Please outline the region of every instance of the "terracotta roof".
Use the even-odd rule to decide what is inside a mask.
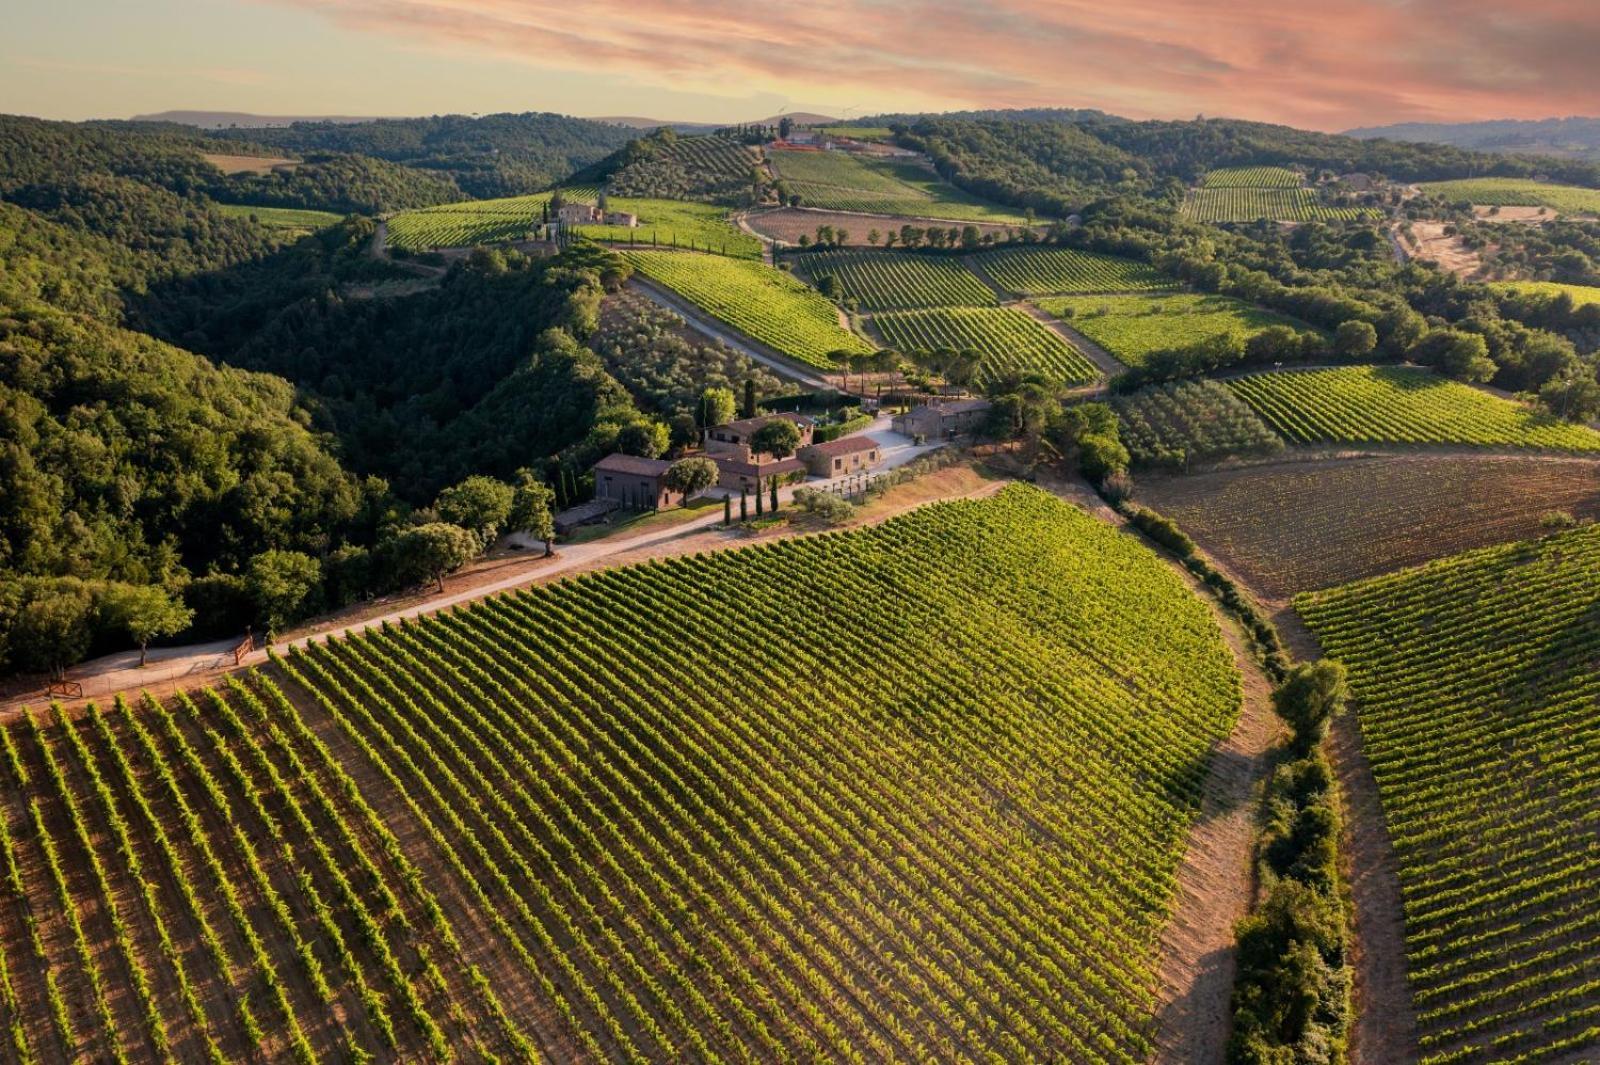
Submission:
[[[758,466],[754,464],[722,459],[716,460],[720,474],[730,473],[752,477],[756,476],[767,477],[775,475],[783,475],[804,470],[804,463],[795,458],[787,458],[779,461],[762,463]]]
[[[800,450],[806,453],[834,457],[872,450],[880,446],[877,441],[867,435],[845,437],[822,443],[811,445]]]
[[[739,433],[742,436],[752,433],[771,421],[780,419],[790,421],[800,426],[809,426],[815,423],[809,417],[789,412],[782,412],[733,421],[720,426],[713,427],[714,430],[727,430]]]
[[[645,458],[618,453],[614,453],[603,458],[592,467],[593,470],[633,475],[656,477],[664,473],[672,464],[663,460]]]
[[[932,409],[942,414],[956,414],[987,409],[992,405],[989,400],[981,398],[971,398],[960,400],[928,404]]]

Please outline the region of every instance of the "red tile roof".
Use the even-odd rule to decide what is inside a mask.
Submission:
[[[828,457],[837,457],[872,450],[881,446],[870,436],[859,435],[841,438],[822,443],[810,445],[800,450],[805,453],[822,455]]]
[[[614,453],[603,458],[592,467],[593,470],[631,475],[654,477],[662,475],[672,464],[663,460],[645,458],[618,453]]]

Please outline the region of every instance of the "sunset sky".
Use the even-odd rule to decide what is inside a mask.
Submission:
[[[72,0],[12,6],[0,44],[0,111],[60,118],[116,117],[175,108],[286,114],[398,115],[533,110],[722,122],[800,109],[852,116],[885,111],[1037,106],[1095,107],[1132,117],[1231,116],[1330,130],[1396,121],[1547,117],[1600,112],[1600,2],[1590,0],[1328,0],[1324,2],[1148,0],[811,0],[803,3],[732,0],[142,0]]]

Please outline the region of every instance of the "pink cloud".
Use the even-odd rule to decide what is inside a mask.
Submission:
[[[743,0],[591,0],[578,4],[546,0],[275,0],[332,18],[346,28],[403,37],[432,48],[512,58],[545,68],[618,71],[637,81],[697,89],[776,91],[859,100],[864,110],[1028,106],[1089,106],[1137,117],[1186,117],[1199,111],[1329,129],[1380,121],[1548,116],[1593,111],[1600,87],[1600,4],[1576,0],[1339,0],[1310,4],[1243,0],[1222,4],[1172,0],[820,0],[759,5]]]

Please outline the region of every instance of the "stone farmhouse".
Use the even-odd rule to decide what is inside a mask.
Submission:
[[[873,468],[883,459],[880,445],[869,436],[851,436],[799,448],[797,455],[812,476],[826,478],[833,478],[851,475]]]
[[[556,212],[557,220],[564,225],[597,225],[601,224],[629,228],[638,228],[638,215],[629,212],[613,211],[589,204],[568,202],[561,205]]]
[[[595,480],[594,499],[614,501],[626,507],[643,510],[666,509],[680,505],[684,500],[683,494],[672,490],[664,484],[665,474],[672,464],[663,460],[643,458],[619,453],[606,456],[592,467]]]
[[[796,425],[800,433],[800,449],[810,445],[814,429],[812,420],[793,413],[779,413],[748,418],[705,429],[703,435],[703,446],[706,454],[716,462],[719,470],[719,486],[731,490],[756,489],[774,476],[784,480],[805,476],[806,464],[796,457],[776,459],[770,455],[753,452],[749,440],[761,427],[774,420],[788,420]]]
[[[914,438],[919,436],[926,440],[943,440],[970,433],[984,420],[991,405],[988,400],[979,398],[932,402],[918,407],[893,418],[891,424],[894,431]]]

